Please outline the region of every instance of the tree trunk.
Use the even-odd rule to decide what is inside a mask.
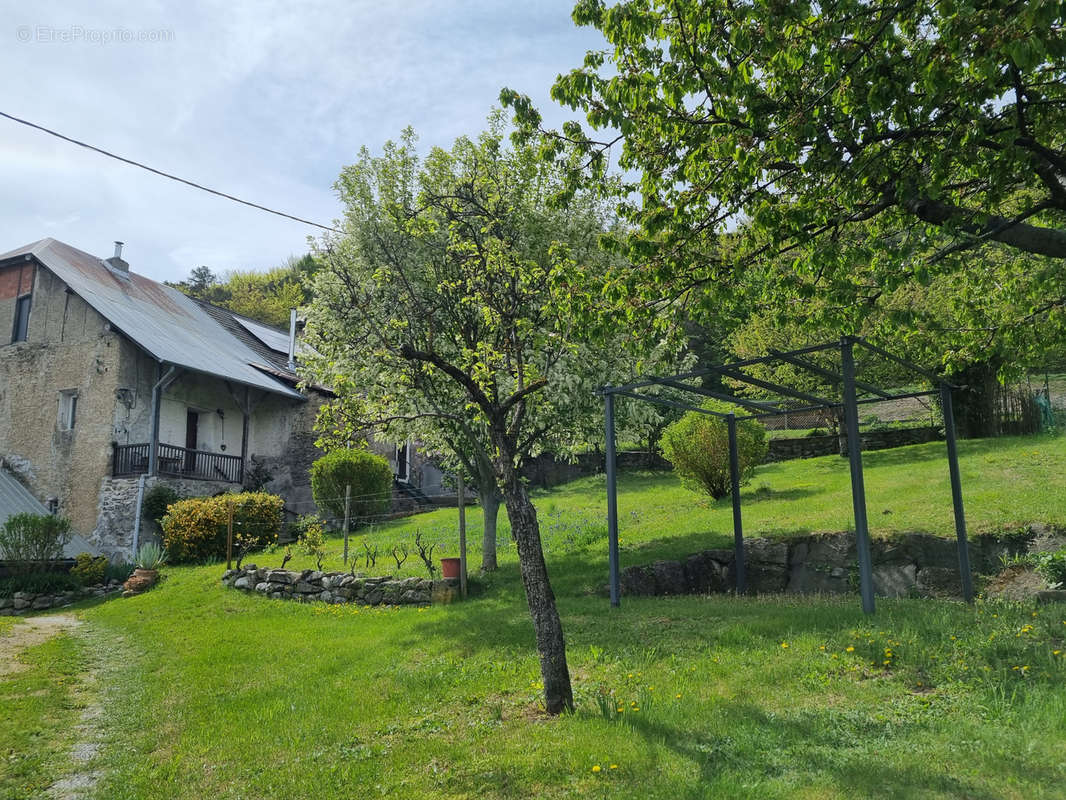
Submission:
[[[573,709],[573,696],[566,658],[563,631],[544,561],[537,514],[518,473],[511,465],[505,454],[501,454],[501,470],[504,474],[504,498],[518,552],[522,577],[535,634],[541,669],[546,709],[550,715]]]
[[[501,501],[501,497],[494,480],[487,486],[479,486],[479,495],[483,516],[483,527],[482,560],[481,571],[486,572],[497,570],[497,554],[496,550],[498,513]]]

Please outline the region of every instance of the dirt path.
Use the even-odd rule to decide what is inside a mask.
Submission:
[[[71,766],[65,776],[50,787],[47,796],[53,800],[80,800],[91,793],[101,774],[98,770],[92,769],[92,764],[101,749],[100,706],[96,699],[99,695],[97,669],[91,665],[73,690],[75,702],[84,707],[75,729],[77,738],[69,753]],[[0,636],[0,678],[25,670],[28,666],[17,660],[18,654],[26,649],[43,643],[60,633],[73,632],[83,624],[79,619],[66,613],[22,619],[6,635]]]
[[[44,616],[21,619],[6,635],[0,636],[0,677],[25,670],[28,666],[17,660],[18,654],[27,648],[41,644],[61,632],[69,631],[81,625],[81,621],[72,615],[62,614]]]

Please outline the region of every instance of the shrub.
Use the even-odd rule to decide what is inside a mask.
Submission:
[[[715,499],[726,496],[731,488],[728,428],[725,420],[709,415],[691,411],[665,429],[659,443],[663,456],[670,461],[684,486],[695,491],[704,491]],[[764,461],[768,449],[765,428],[755,420],[741,420],[736,423],[739,469],[742,484],[750,479],[756,467]],[[709,401],[702,407],[721,413],[736,411],[735,407],[718,401]]]
[[[227,524],[229,509],[232,503],[234,542],[251,542],[254,546],[262,547],[274,540],[280,530],[282,521],[283,500],[278,496],[265,493],[240,493],[204,498],[189,498],[172,504],[161,522],[164,545],[171,559],[176,563],[224,557],[226,552]]]
[[[130,576],[135,566],[124,561],[117,561],[115,562],[109,562],[105,571],[104,580],[107,581],[115,580],[121,583],[125,582]]]
[[[1052,588],[1066,586],[1066,547],[1057,551],[1034,554],[1035,569]]]
[[[158,483],[146,492],[142,504],[142,515],[144,519],[158,523],[167,512],[169,506],[184,498],[180,493],[166,484]]]
[[[135,558],[135,566],[138,569],[149,570],[159,570],[167,561],[167,552],[155,542],[146,542],[138,548]]]
[[[316,505],[334,519],[343,519],[345,491],[346,486],[351,486],[351,519],[356,522],[370,520],[386,511],[390,504],[392,495],[393,475],[386,459],[367,451],[350,449],[338,449],[313,462],[311,470],[312,493]]]
[[[70,541],[70,522],[63,517],[25,513],[19,513],[8,518],[0,531],[0,557],[9,562],[13,573],[29,573],[41,565],[61,558],[64,546]]]
[[[103,582],[109,562],[106,556],[100,556],[94,557],[88,553],[83,552],[76,556],[75,565],[71,568],[70,573],[81,585],[86,586],[97,584]]]
[[[9,597],[18,592],[24,592],[36,594],[46,593],[54,594],[66,591],[73,591],[81,588],[81,583],[68,572],[60,571],[35,571],[0,579],[0,597]]]

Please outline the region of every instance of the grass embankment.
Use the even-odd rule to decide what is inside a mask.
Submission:
[[[501,525],[501,569],[476,583],[473,601],[444,607],[385,609],[293,604],[221,588],[219,565],[168,569],[163,585],[142,597],[99,604],[84,611],[83,637],[123,642],[123,656],[106,667],[105,746],[99,798],[336,798],[366,796],[505,798],[876,797],[1060,798],[1066,781],[1066,609],[916,600],[881,600],[875,618],[863,618],[855,598],[627,598],[618,610],[585,590],[604,581],[601,481],[590,479],[536,495],[565,631],[577,702],[575,715],[544,719],[531,626],[506,525]],[[1061,486],[1065,448],[1059,439],[966,443],[963,466],[972,525],[991,530],[1033,520],[1062,520],[1063,492],[1048,500],[1048,484]],[[847,528],[850,504],[844,460],[828,459],[765,467],[747,491],[748,527],[782,535]],[[623,534],[630,563],[707,546],[708,530],[728,532],[728,508],[692,508],[693,498],[666,476],[640,475],[623,479]],[[880,532],[915,529],[945,508],[946,518],[928,529],[950,532],[950,506],[941,444],[867,457],[872,512],[878,484],[894,483],[892,514],[872,513]],[[454,542],[454,509],[396,522],[365,534],[380,550],[376,572],[396,571],[385,551],[420,530]],[[277,553],[255,557],[260,564],[281,562]],[[418,573],[414,555],[401,572]],[[1039,492],[1020,485],[1039,478]],[[770,496],[752,501],[764,483]]]

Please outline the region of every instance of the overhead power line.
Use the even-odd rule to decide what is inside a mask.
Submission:
[[[119,155],[79,140],[75,139],[43,126],[1,111],[0,116],[23,125],[40,131],[67,142],[163,177],[229,200],[269,213],[321,229],[338,233],[343,233],[336,228],[267,207],[197,183]]]

